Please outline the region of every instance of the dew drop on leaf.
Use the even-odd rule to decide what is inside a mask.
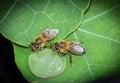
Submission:
[[[32,73],[36,76],[40,78],[49,78],[54,77],[62,73],[64,70],[66,66],[66,62],[64,58],[65,57],[61,57],[56,53],[49,49],[44,49],[37,52],[33,53],[30,54],[28,61],[29,67]]]

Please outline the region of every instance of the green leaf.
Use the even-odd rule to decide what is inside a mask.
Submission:
[[[120,75],[120,65],[119,60],[120,62],[120,56],[119,52],[120,48],[120,36],[119,38],[120,30],[120,26],[119,28],[120,20],[120,1],[118,0],[92,0],[90,7],[86,13],[85,12],[84,18],[82,24],[78,30],[72,34],[72,33],[71,32],[77,29],[80,24],[82,19],[82,15],[88,6],[85,3],[85,1],[80,1],[80,3],[76,0],[72,1],[72,2],[69,0],[68,4],[66,0],[65,2],[69,5],[65,5],[60,4],[57,6],[51,3],[58,3],[59,0],[54,1],[50,1],[51,6],[43,6],[50,2],[44,1],[44,3],[42,1],[42,3],[41,7],[39,4],[39,0],[33,3],[33,1],[20,1],[16,2],[21,7],[14,6],[16,7],[13,7],[11,12],[5,18],[5,20],[1,21],[0,26],[0,30],[3,35],[18,44],[26,46],[46,27],[51,28],[55,28],[60,30],[59,36],[54,40],[57,41],[67,37],[68,40],[80,40],[82,41],[82,45],[86,50],[86,54],[82,56],[72,56],[73,60],[73,63],[71,68],[69,64],[69,56],[63,56],[65,57],[67,62],[66,64],[66,68],[64,72],[54,78],[43,79],[37,77],[30,71],[28,63],[29,56],[31,52],[31,49],[22,47],[17,45],[14,46],[15,58],[17,65],[24,76],[28,81],[36,82],[57,83],[80,83],[87,82],[100,79],[104,79],[110,77],[117,76],[115,75]],[[54,15],[53,13],[52,17],[54,21],[54,22],[50,21],[50,19],[46,18],[46,15],[41,13],[36,15],[34,20],[32,20],[35,13],[32,11],[40,11],[44,9],[44,8],[48,8],[45,10],[49,16],[53,10],[56,14]],[[8,26],[12,26],[14,25],[9,22],[14,22],[18,28],[18,31],[13,31],[17,28],[12,28],[12,32],[11,33],[11,29],[9,30]],[[12,35],[12,34],[15,33],[22,32],[15,40],[14,37],[17,34]],[[24,25],[28,29],[24,29],[24,28],[20,29],[21,24],[17,24],[20,23]],[[65,10],[69,11],[67,15],[68,17],[65,18]],[[23,14],[25,20],[26,19],[24,23],[21,16]],[[72,23],[64,22],[66,18],[69,18],[66,20]],[[24,34],[22,33],[27,30],[29,33]],[[29,30],[28,30],[30,25],[31,23],[31,27],[35,26]],[[83,8],[83,11],[80,11],[79,8]],[[72,11],[71,7],[72,6],[74,11]],[[15,18],[16,16],[16,11],[17,13],[17,18]],[[40,25],[38,21],[42,22]],[[20,13],[21,11],[22,9],[22,14]],[[6,34],[9,32],[11,34]],[[12,13],[13,11],[14,9],[14,13]],[[43,18],[45,19],[47,20],[43,20]],[[71,34],[69,37],[70,32]],[[71,6],[69,6],[70,3]],[[57,9],[55,8],[58,7]],[[14,16],[12,17],[9,16]],[[30,20],[27,19],[32,19]],[[60,22],[62,21],[63,23]]]
[[[25,46],[29,46],[29,44],[33,41],[35,37],[39,35],[44,29],[49,28],[54,28],[59,29],[59,36],[54,40],[58,40],[62,39],[68,35],[73,31],[76,29],[77,29],[81,22],[83,15],[84,11],[87,9],[89,0],[64,0],[33,0],[16,0],[11,6],[9,10],[7,8],[8,11],[5,16],[4,15],[2,19],[1,17],[0,26],[0,31],[4,36],[12,41],[17,44]]]
[[[5,9],[6,13],[4,16],[4,14],[0,14],[1,15],[0,26],[0,32],[7,38],[12,41],[14,45],[15,61],[18,67],[26,79],[31,82],[40,82],[44,81],[49,82],[67,82],[74,81],[65,78],[66,76],[69,77],[70,75],[69,76],[70,71],[66,71],[66,73],[62,73],[54,78],[47,79],[43,79],[36,76],[36,72],[32,69],[31,71],[30,68],[32,67],[28,67],[33,63],[30,63],[31,59],[31,54],[32,50],[29,48],[27,48],[29,44],[33,41],[35,37],[39,35],[44,29],[49,28],[53,28],[58,29],[60,33],[59,33],[58,37],[53,40],[54,41],[62,40],[63,39],[70,35],[70,34],[76,30],[81,23],[83,17],[83,13],[85,12],[89,5],[90,1],[88,0],[36,0],[32,1],[28,0],[16,0],[11,4],[10,3],[9,8]],[[72,69],[72,71],[77,69],[70,67],[69,60],[67,63],[68,63],[67,67]],[[43,71],[38,72],[38,70],[37,69],[37,73],[41,73]],[[36,56],[32,58],[34,60]],[[74,79],[77,77],[75,75]],[[64,63],[63,66],[65,63],[65,62],[62,63]]]
[[[114,1],[116,0],[108,0],[110,1],[102,0],[93,0],[91,3],[91,5],[88,11],[84,16],[84,17],[83,21],[79,29],[67,39],[80,40],[84,42],[82,44],[86,50],[86,54],[82,57],[82,61],[80,58],[78,62],[74,56],[73,59],[74,63],[84,70],[78,72],[82,75],[79,76],[80,81],[84,81],[93,80],[104,79],[110,77],[117,76],[115,75],[120,75],[120,65],[119,60],[120,62],[120,52],[119,54],[120,48],[120,28],[119,23],[120,25],[120,0]],[[77,58],[79,58],[78,56]],[[84,67],[83,65],[84,63]],[[79,63],[80,62],[82,63]]]

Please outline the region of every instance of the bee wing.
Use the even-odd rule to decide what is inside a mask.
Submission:
[[[48,40],[50,40],[54,38],[58,35],[59,31],[58,29],[45,29],[47,30],[43,31],[42,35]]]
[[[73,42],[70,44],[70,52],[74,53],[75,54],[84,54],[85,53],[85,49],[81,46],[80,45]]]

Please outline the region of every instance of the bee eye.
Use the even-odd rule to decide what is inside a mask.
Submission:
[[[33,42],[29,45],[32,47],[34,47],[35,42]]]
[[[59,49],[59,45],[56,41],[55,45],[55,49],[58,50]]]
[[[31,47],[33,47],[37,49],[39,49],[39,44],[34,42],[32,42],[31,45]]]
[[[35,46],[35,48],[39,49],[39,44],[36,43]]]

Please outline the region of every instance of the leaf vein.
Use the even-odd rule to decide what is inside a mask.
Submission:
[[[29,5],[23,1],[20,0],[20,2],[30,9],[35,13],[37,12]]]
[[[48,7],[51,1],[52,0],[48,0],[48,2],[46,6],[43,11],[47,11],[46,10]]]
[[[113,41],[119,44],[120,44],[120,41],[117,40],[112,38],[101,35],[91,32],[84,30],[79,28],[78,30],[85,33],[98,37],[102,38]]]
[[[88,64],[91,66],[95,66],[106,67],[115,67],[113,65],[109,65],[103,64]]]
[[[90,65],[88,61],[87,60],[86,56],[85,55],[83,56],[88,68],[88,70],[92,78],[95,79],[95,78],[90,68]],[[77,40],[78,40],[78,38],[76,34],[76,32],[74,32],[74,35]]]
[[[69,1],[73,6],[82,11],[82,9],[76,5],[76,4],[71,1],[73,0],[69,0]]]
[[[10,8],[6,14],[0,22],[0,24],[4,21],[12,10],[15,6],[18,0],[16,0]]]
[[[53,13],[52,13],[48,15],[46,12],[42,11],[41,13],[42,13],[48,17],[52,22],[57,23],[63,23],[67,22],[68,23],[72,23],[70,22],[65,20],[61,21],[52,19],[52,17],[51,16],[55,14]]]
[[[119,5],[115,5],[115,6],[107,10],[106,10],[103,12],[90,18],[83,21],[82,24],[83,24],[92,20],[105,14],[109,12],[118,7],[119,7]]]
[[[31,28],[34,22],[36,15],[36,14],[35,12],[32,22],[31,21],[30,26],[23,32],[19,32],[15,37],[15,38],[22,34],[26,34]]]
[[[45,76],[47,75],[47,73],[51,72],[49,71],[51,67],[52,66],[53,66],[54,61],[55,61],[57,56],[55,56],[54,55],[53,60],[50,65],[49,64],[47,71],[46,69]]]

